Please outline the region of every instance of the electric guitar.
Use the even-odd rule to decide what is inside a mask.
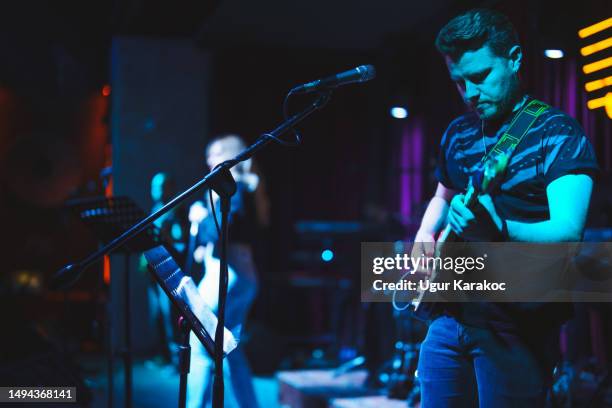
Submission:
[[[470,178],[463,200],[464,205],[472,211],[478,202],[478,196],[486,194],[491,194],[501,182],[504,176],[509,160],[509,156],[504,153],[493,154],[486,159],[479,169]],[[421,289],[420,284],[418,294],[411,302],[414,316],[422,320],[428,320],[431,316],[434,310],[436,303],[428,299],[432,296],[431,291]],[[458,237],[452,230],[448,222],[436,241],[434,253],[434,257],[443,257],[446,243],[456,241]],[[436,262],[434,262],[434,266],[428,279],[431,282],[435,282],[439,277],[439,271],[435,268]]]

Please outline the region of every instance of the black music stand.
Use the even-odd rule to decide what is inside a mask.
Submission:
[[[71,200],[66,203],[65,207],[78,216],[94,233],[100,242],[105,245],[118,235],[129,229],[132,225],[146,217],[145,213],[130,197],[120,196],[118,197],[99,197]],[[132,351],[131,332],[130,277],[130,254],[138,253],[153,247],[159,244],[159,235],[151,224],[143,233],[124,245],[120,251],[124,254],[125,263],[124,280],[124,315],[125,321],[124,328],[124,347],[119,354],[123,357],[125,374],[125,407],[132,407]],[[109,310],[107,310],[107,321],[106,328],[108,339],[108,379],[109,385],[108,406],[112,408],[113,398],[113,354]]]
[[[210,355],[214,356],[215,347],[214,340],[218,321],[216,316],[200,296],[197,288],[192,278],[184,273],[163,245],[154,248],[144,252],[149,270],[182,316],[179,323],[182,336],[179,351],[180,384],[179,389],[179,408],[185,407],[186,401],[187,378],[190,367],[190,356],[189,333],[193,331]],[[233,335],[228,329],[224,327],[223,346],[224,357],[236,348],[238,344]]]

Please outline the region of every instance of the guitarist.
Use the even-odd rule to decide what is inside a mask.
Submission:
[[[240,163],[231,170],[237,186],[237,192],[231,197],[230,220],[230,241],[228,247],[228,288],[225,319],[226,326],[238,339],[257,292],[258,280],[253,251],[258,231],[257,190],[263,191],[258,176],[251,171],[251,160]],[[217,307],[220,263],[219,258],[218,235],[213,216],[212,208],[205,208],[203,203],[197,202],[190,208],[189,221],[199,225],[197,236],[198,247],[194,253],[194,258],[200,257],[199,262],[206,264],[206,272],[198,287],[200,295],[210,308],[216,313]],[[243,348],[240,344],[225,360],[224,373],[226,407],[258,407],[253,386],[250,368]],[[190,341],[191,349],[191,365],[187,393],[187,407],[208,407],[212,401],[213,361],[195,335],[191,333]],[[223,162],[233,158],[246,148],[244,141],[237,135],[228,134],[215,137],[209,144],[206,151],[206,163],[211,170]],[[218,220],[220,216],[220,207],[218,196],[213,192],[213,202]]]
[[[550,107],[536,119],[512,154],[501,186],[493,196],[481,195],[473,211],[465,205],[463,196],[469,177],[477,168],[481,160],[495,145],[513,118],[531,99],[522,92],[519,71],[523,57],[517,34],[507,17],[493,10],[477,9],[455,17],[440,30],[435,45],[444,58],[452,80],[470,111],[452,121],[443,136],[436,174],[438,182],[435,194],[429,203],[416,236],[413,256],[433,256],[437,236],[448,223],[459,239],[470,241],[503,241],[556,242],[581,240],[594,178],[598,168],[593,149],[579,124],[566,114]],[[421,389],[422,407],[534,407],[543,406],[556,358],[559,327],[571,314],[571,304],[542,304],[528,311],[519,304],[485,303],[462,303],[458,304],[440,304],[430,323],[427,335],[421,346],[418,373]]]

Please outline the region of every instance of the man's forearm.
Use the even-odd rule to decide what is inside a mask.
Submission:
[[[449,207],[448,201],[438,196],[434,196],[430,201],[427,207],[420,226],[419,231],[434,235],[440,231],[444,227]]]
[[[574,224],[570,221],[550,220],[534,223],[526,223],[508,220],[507,224],[510,241],[535,242],[576,242],[581,240],[582,234],[582,230],[579,225]]]

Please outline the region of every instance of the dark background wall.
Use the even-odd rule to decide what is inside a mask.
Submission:
[[[194,46],[193,42],[180,38],[160,39],[141,37],[124,37],[118,36],[113,39],[111,51],[111,127],[113,195],[118,196],[129,196],[148,213],[152,207],[151,180],[156,173],[163,172],[172,177],[177,189],[184,190],[206,174],[204,149],[208,137],[210,81],[211,71],[210,56],[204,51]],[[158,339],[154,320],[150,318],[154,313],[155,302],[151,302],[152,281],[147,271],[139,267],[140,259],[137,254],[131,256],[131,299],[133,320],[134,346],[138,349],[152,348]],[[124,264],[123,255],[112,256],[111,275],[115,342],[119,345],[123,335],[123,282]],[[188,206],[199,197],[195,197],[184,205]]]

